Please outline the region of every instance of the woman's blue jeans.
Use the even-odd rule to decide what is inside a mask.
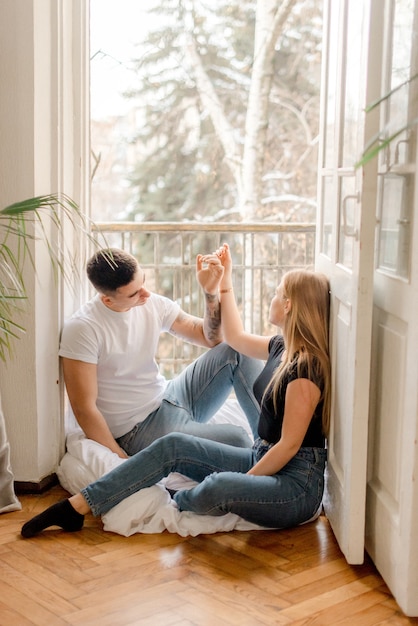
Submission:
[[[172,432],[181,432],[241,447],[250,447],[252,442],[243,428],[230,424],[207,424],[233,390],[248,420],[252,433],[256,438],[260,408],[253,392],[253,384],[265,365],[262,361],[244,356],[232,349],[224,342],[209,350],[192,363],[179,375],[168,383],[161,405],[142,422],[138,423],[131,431],[116,440],[130,456],[147,447],[158,438]]]
[[[310,519],[319,508],[323,497],[326,450],[321,448],[302,448],[286,466],[273,476],[253,476],[246,473],[271,446],[258,439],[251,448],[241,448],[179,433],[172,433],[156,441],[147,448],[126,460],[119,466],[81,491],[95,516],[103,515],[121,501],[135,492],[155,484],[172,472],[178,472],[198,482],[198,486],[176,492],[174,498],[180,510],[192,511],[198,514],[218,516],[231,512],[251,522],[271,528],[283,528],[295,526]]]

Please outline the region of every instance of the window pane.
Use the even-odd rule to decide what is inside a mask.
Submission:
[[[394,89],[409,79],[412,73],[416,71],[416,67],[411,67],[412,63],[416,63],[413,58],[413,46],[414,38],[413,33],[415,4],[414,0],[404,0],[393,4],[393,26],[391,34],[392,52],[391,66],[388,78],[387,91]],[[410,99],[412,83],[408,83],[393,93],[386,103],[386,123],[389,135],[404,127],[412,119],[416,116],[416,109]],[[391,166],[406,163],[414,157],[409,153],[409,142],[408,131],[405,131],[394,140],[390,144],[387,156],[387,165]]]
[[[359,119],[362,114],[361,91],[359,87],[362,83],[362,66],[361,62],[362,48],[362,41],[363,3],[355,3],[351,2],[348,7],[349,11],[347,29],[346,55],[345,98],[341,129],[344,139],[343,144],[342,167],[352,167],[356,160],[358,155],[358,150],[357,146],[359,131]]]
[[[385,271],[403,278],[408,276],[409,255],[410,247],[410,221],[408,217],[408,207],[412,202],[412,185],[411,176],[386,175],[381,181],[379,204],[380,204],[380,216],[378,246],[378,268]]]
[[[327,59],[326,103],[326,112],[324,145],[324,167],[329,168],[335,165],[335,138],[334,134],[335,130],[336,98],[337,73],[338,59],[338,34],[339,30],[338,26],[339,16],[338,6],[330,1],[329,4],[329,21],[328,34],[329,40],[328,44],[330,53]]]

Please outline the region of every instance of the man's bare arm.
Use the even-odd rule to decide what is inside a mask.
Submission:
[[[223,339],[223,335],[221,323],[221,311],[218,293],[214,294],[205,293],[205,313],[203,321],[203,329],[204,335],[210,346],[218,345]]]
[[[221,263],[206,263],[202,254],[198,254],[196,258],[196,274],[198,282],[203,289],[205,300],[205,309],[203,321],[203,332],[206,340],[209,346],[213,346],[223,341],[223,335],[221,323],[221,310],[219,296],[219,287],[224,273],[224,269]]]
[[[223,339],[212,339],[217,336],[216,331],[210,332],[211,322],[205,315],[205,320],[188,314],[181,310],[176,319],[173,323],[170,329],[170,333],[184,340],[199,346],[206,347],[212,347],[217,344]],[[216,326],[216,320],[213,323],[214,329]],[[209,328],[209,330],[205,330],[206,324]],[[211,335],[212,340],[209,339]]]
[[[120,447],[114,438],[103,416],[97,407],[97,365],[62,357],[63,369],[65,385],[71,406],[78,423],[87,437],[105,446],[122,458],[127,458],[128,456],[124,450]]]

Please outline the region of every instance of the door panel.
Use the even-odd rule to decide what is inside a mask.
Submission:
[[[342,551],[349,563],[358,564],[364,561],[364,541],[368,419],[375,221],[375,212],[362,209],[375,192],[375,165],[358,172],[354,167],[370,132],[364,114],[364,109],[374,85],[367,84],[369,65],[368,51],[370,40],[369,28],[372,10],[377,3],[367,0],[351,3],[346,0],[327,0],[325,13],[323,85],[322,101],[321,136],[324,148],[320,156],[318,235],[317,243],[316,268],[330,276],[332,305],[331,310],[331,344],[333,379],[332,424],[328,439],[328,456],[327,479],[324,507]]]
[[[376,269],[374,279],[373,339],[366,522],[366,547],[400,606],[407,615],[418,616],[418,484],[417,480],[418,400],[418,362],[417,358],[418,334],[417,314],[418,308],[418,193],[416,181],[417,159],[416,127],[401,133],[379,157],[379,191],[377,201],[378,228],[376,246]],[[414,0],[386,0],[383,35],[384,53],[382,95],[399,86],[418,72],[418,2]],[[402,128],[408,121],[417,117],[418,105],[418,79],[414,79],[399,89],[381,105],[381,130],[383,136]]]
[[[406,615],[418,616],[418,453],[418,360],[416,355],[418,343],[418,242],[417,127],[409,127],[396,136],[380,154],[361,169],[355,170],[350,163],[354,155],[356,160],[377,134],[384,140],[409,121],[418,118],[418,78],[407,81],[418,73],[418,0],[328,0],[325,4],[324,59],[323,69],[316,267],[330,276],[332,294],[331,343],[333,374],[332,425],[328,440],[328,460],[325,510],[341,548],[349,563],[362,563],[364,545]],[[403,83],[372,112],[364,115],[364,108]]]

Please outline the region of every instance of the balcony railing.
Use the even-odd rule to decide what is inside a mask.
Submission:
[[[201,317],[204,310],[203,295],[195,276],[195,260],[198,253],[214,252],[224,241],[229,244],[234,264],[234,285],[237,301],[247,330],[261,334],[273,334],[277,330],[269,324],[268,317],[270,303],[281,277],[288,269],[312,266],[314,261],[315,223],[205,223],[108,222],[94,224],[95,237],[99,232],[105,237],[107,245],[124,249],[135,255],[146,274],[147,287],[178,302],[185,311]],[[161,339],[158,357],[162,371],[168,378],[177,373],[202,353],[203,349],[187,344],[168,334]]]

